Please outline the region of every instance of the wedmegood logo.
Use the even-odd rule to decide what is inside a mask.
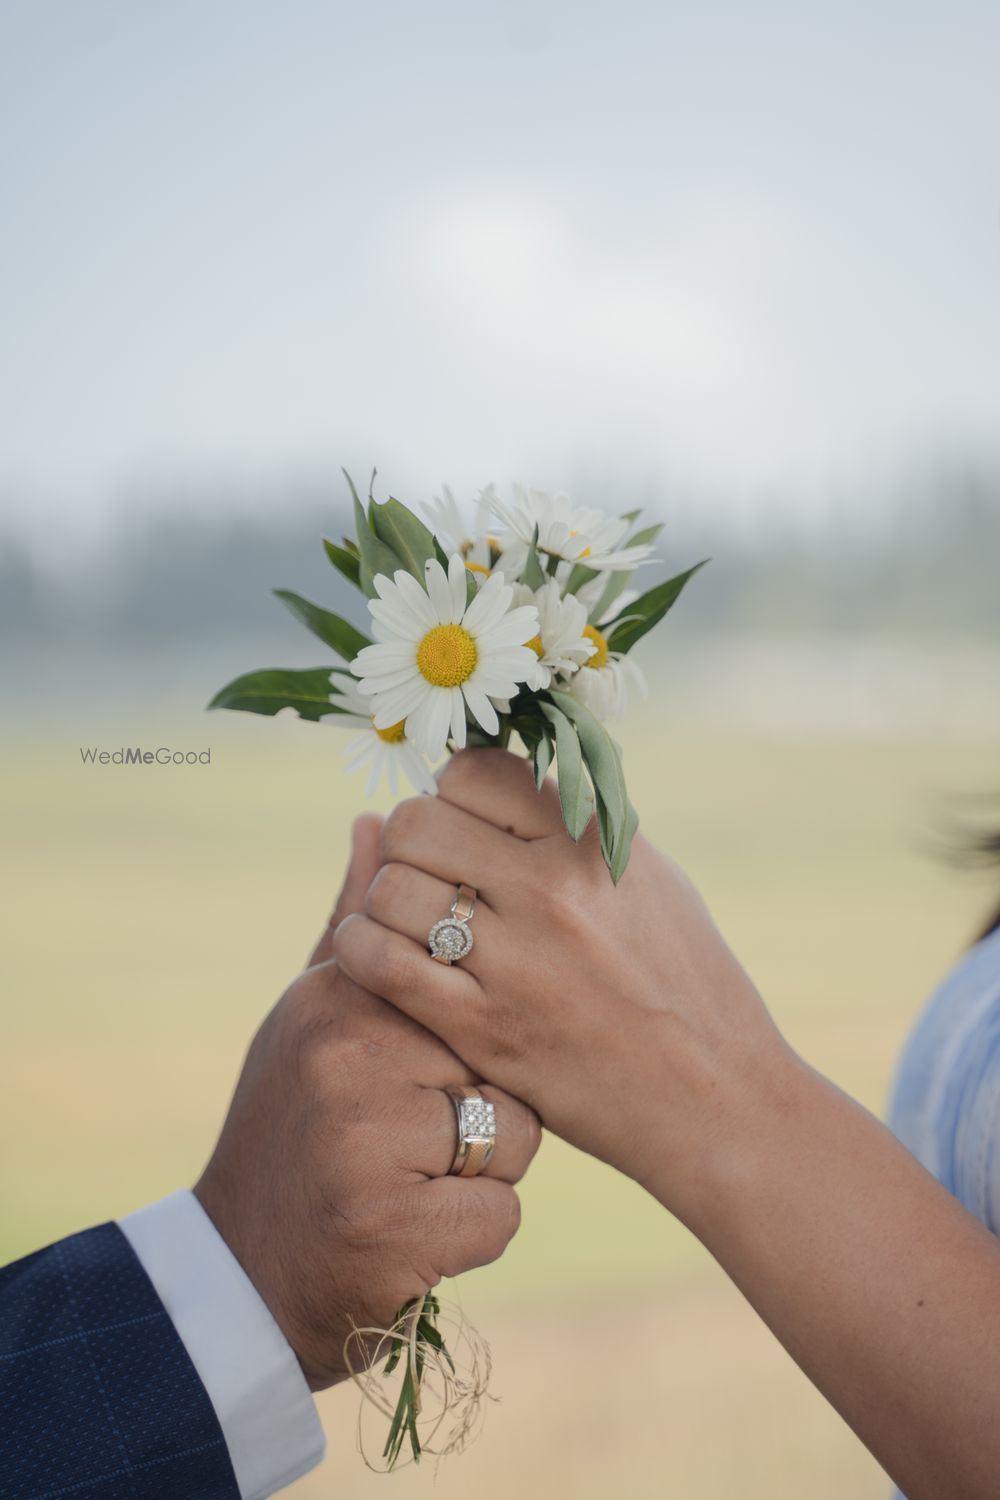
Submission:
[[[106,766],[145,765],[209,765],[211,761],[211,748],[184,751],[163,747],[152,750],[145,750],[135,747],[123,747],[112,750],[80,747],[80,755],[82,763]]]

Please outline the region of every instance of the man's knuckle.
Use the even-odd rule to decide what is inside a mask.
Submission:
[[[475,1258],[481,1264],[499,1257],[520,1226],[520,1201],[514,1189],[506,1183],[494,1183],[495,1192],[480,1192],[470,1206],[471,1230],[470,1240]]]
[[[541,1122],[536,1112],[524,1105],[523,1124],[524,1142],[526,1151],[530,1158],[534,1157],[540,1147],[542,1135]]]

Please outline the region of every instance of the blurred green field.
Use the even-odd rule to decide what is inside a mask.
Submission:
[[[48,736],[5,740],[0,798],[3,911],[0,1125],[0,1252],[5,1260],[193,1181],[211,1145],[252,1028],[299,967],[337,889],[350,817],[360,804],[361,786],[340,773],[337,732],[319,725],[147,712],[120,731],[127,741],[213,749],[210,767],[105,768],[81,765],[78,743],[119,744],[119,732],[82,721]],[[523,1185],[524,1227],[505,1260],[462,1281],[461,1303],[493,1344],[498,1405],[474,1451],[440,1469],[385,1480],[365,1472],[353,1448],[356,1399],[342,1389],[322,1400],[332,1448],[327,1464],[294,1489],[302,1498],[368,1494],[387,1484],[417,1494],[542,1497],[555,1486],[582,1500],[607,1496],[878,1497],[887,1482],[696,1244],[639,1190],[552,1140]],[[646,830],[688,867],[796,1048],[872,1108],[882,1110],[897,1050],[924,996],[964,946],[987,905],[989,881],[957,873],[927,852],[926,834],[953,794],[996,787],[996,745],[941,737],[733,733],[680,727],[648,709],[624,733],[629,781]]]

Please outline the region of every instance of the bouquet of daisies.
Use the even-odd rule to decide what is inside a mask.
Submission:
[[[423,508],[426,522],[396,499],[363,503],[348,475],[357,537],[324,543],[330,563],[366,596],[371,635],[290,590],[274,591],[293,614],[342,660],[343,666],[298,670],[264,669],[240,677],[221,690],[209,705],[272,715],[288,707],[307,720],[354,726],[358,731],[346,749],[348,766],[369,769],[369,796],[385,774],[394,795],[400,769],[418,791],[435,793],[434,767],[448,751],[475,744],[507,746],[515,733],[531,757],[538,786],[554,762],[565,827],[578,840],[596,811],[603,857],[616,883],[625,870],[637,820],[626,793],[620,748],[605,726],[626,708],[629,690],[646,691],[641,672],[629,656],[633,646],[665,616],[701,563],[643,593],[628,587],[634,571],[651,559],[660,525],[637,528],[638,510],[619,516],[574,507],[568,498],[516,486],[511,502],[502,501],[491,486],[481,493],[470,525],[449,490]]]

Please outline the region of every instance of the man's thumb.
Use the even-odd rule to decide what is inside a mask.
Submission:
[[[326,961],[331,957],[331,940],[333,931],[348,915],[362,910],[365,895],[381,863],[380,843],[383,818],[375,813],[364,813],[356,818],[351,828],[351,858],[335,907],[324,932],[309,960],[307,968]]]

